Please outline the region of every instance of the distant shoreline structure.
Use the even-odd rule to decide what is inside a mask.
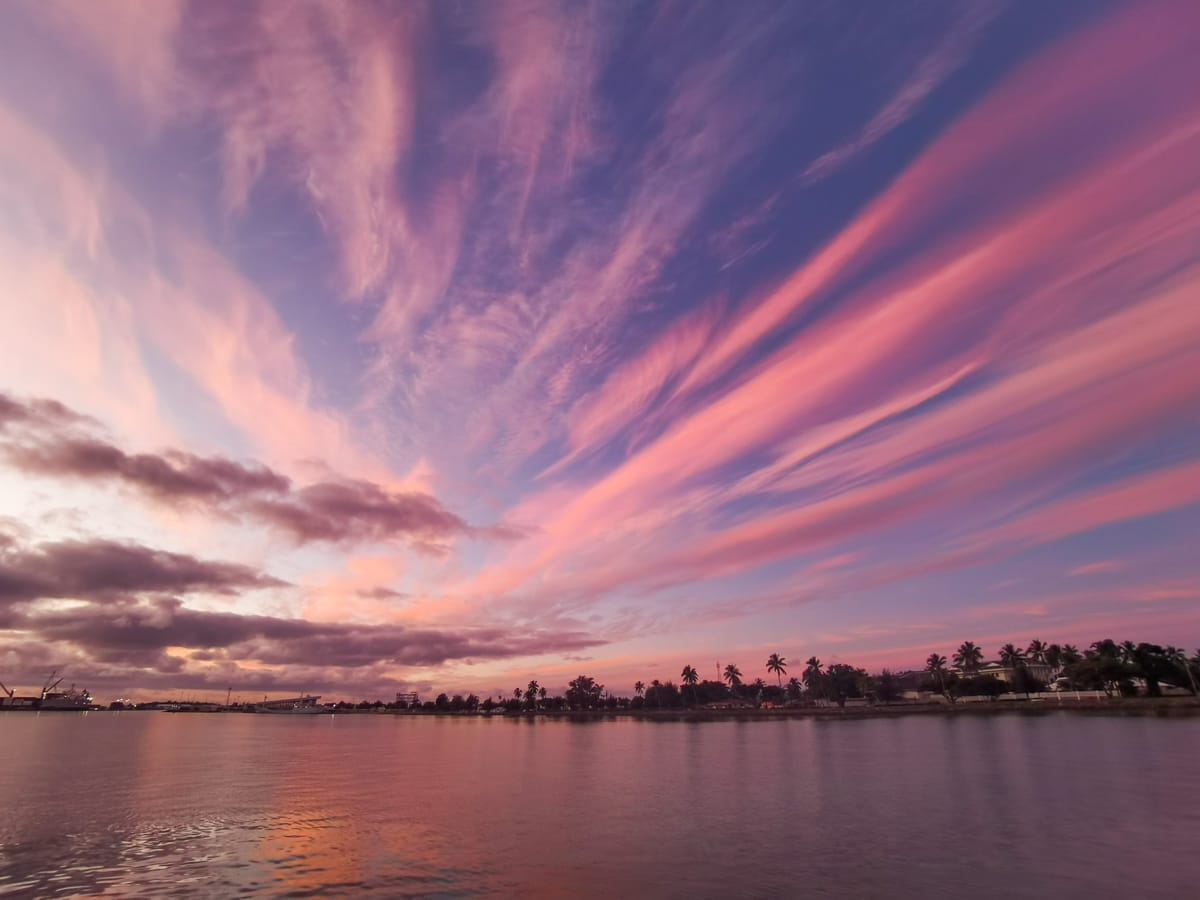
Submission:
[[[373,701],[319,703],[320,696],[307,693],[292,697],[232,703],[233,686],[226,690],[225,702],[167,699],[148,702],[112,701],[108,710],[157,709],[173,712],[237,712],[302,715],[360,712],[410,714],[523,715],[598,714],[602,715],[721,714],[747,715],[751,712],[815,715],[824,709],[859,710],[974,707],[980,704],[1046,704],[1060,709],[1091,703],[1109,709],[1114,700],[1200,700],[1200,650],[1190,657],[1180,647],[1102,639],[1082,651],[1070,644],[1047,643],[1035,637],[1025,650],[1011,642],[1000,647],[997,659],[989,661],[978,643],[964,640],[949,658],[933,651],[921,669],[873,673],[840,661],[825,664],[814,655],[805,660],[802,674],[787,679],[789,660],[776,651],[766,659],[765,670],[775,685],[760,677],[748,682],[737,664],[716,665],[716,680],[705,679],[692,664],[682,667],[679,686],[672,680],[635,681],[632,696],[613,692],[585,673],[570,681],[562,695],[553,695],[535,679],[495,697],[441,693],[422,703],[416,691],[397,691],[393,702]],[[85,689],[56,690],[64,679],[55,670],[43,685],[40,697],[20,697],[0,683],[0,711],[51,709],[95,710],[102,708]]]
[[[772,721],[795,719],[837,721],[914,716],[946,717],[1014,714],[1039,716],[1060,713],[1099,715],[1167,717],[1200,717],[1200,699],[1193,697],[1079,697],[1057,695],[1022,697],[992,701],[950,704],[933,701],[899,701],[888,703],[839,706],[807,706],[768,708],[715,706],[677,709],[618,709],[515,711],[499,709],[491,712],[382,708],[361,708],[311,705],[303,708],[307,716],[361,716],[415,718],[456,718],[497,719],[513,721],[592,721],[630,719],[663,722]],[[0,707],[2,711],[20,712],[133,713],[163,712],[197,714],[261,714],[273,712],[259,708],[261,704],[225,706],[219,704],[185,703],[153,703],[116,709],[101,708],[83,709]],[[272,711],[285,714],[293,710],[279,709]]]

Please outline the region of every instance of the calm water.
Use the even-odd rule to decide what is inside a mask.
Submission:
[[[487,896],[955,898],[1195,896],[1200,875],[1200,721],[1074,717],[905,718],[896,720],[661,723],[630,721],[579,723],[351,716],[308,718],[150,713],[0,714],[0,895],[49,896],[76,894],[235,896]]]

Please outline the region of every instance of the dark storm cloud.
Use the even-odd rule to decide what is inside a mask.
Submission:
[[[177,696],[180,691],[214,691],[222,694],[232,686],[235,698],[249,694],[252,700],[266,693],[296,694],[302,691],[335,692],[354,699],[390,698],[393,691],[415,689],[413,684],[399,680],[385,666],[345,669],[307,665],[268,668],[250,667],[218,658],[218,654],[199,651],[188,654],[189,659],[207,662],[202,666],[190,666],[188,660],[155,651],[134,652],[122,651],[88,653],[71,645],[28,640],[0,644],[0,657],[5,663],[6,682],[11,686],[25,684],[36,690],[52,670],[67,674],[69,682],[88,688],[102,703],[134,692],[145,698],[156,694],[163,698]]]
[[[469,527],[462,519],[446,510],[432,496],[421,494],[391,494],[373,483],[362,481],[316,483],[291,492],[286,498],[257,500],[247,507],[255,516],[291,534],[301,541],[383,540],[398,534],[430,539],[468,531]]]
[[[307,672],[310,680],[325,670],[371,670],[375,684],[387,679],[386,670],[396,666],[435,666],[453,660],[487,659],[583,650],[605,642],[582,631],[527,629],[515,632],[492,628],[415,628],[396,624],[374,625],[314,621],[274,616],[190,609],[178,595],[199,592],[238,596],[241,592],[285,584],[248,566],[105,540],[52,542],[28,547],[15,538],[0,547],[0,652],[8,660],[13,653],[58,665],[70,660],[74,672],[95,674],[125,684],[152,676],[226,680],[246,664]],[[64,599],[79,601],[68,610],[49,602]],[[29,656],[30,641],[45,651]],[[184,686],[177,678],[169,683]]]
[[[493,629],[444,629],[412,628],[400,625],[361,625],[188,609],[175,597],[88,605],[82,609],[25,612],[19,620],[20,627],[48,641],[71,643],[98,660],[128,660],[139,654],[155,654],[172,647],[201,651],[195,658],[249,660],[274,665],[310,664],[337,667],[363,667],[382,663],[411,666],[437,665],[450,660],[495,658],[592,647],[602,642],[579,632],[537,632],[515,635]]]
[[[229,595],[245,589],[279,586],[284,583],[244,565],[204,560],[188,555],[157,550],[139,545],[105,540],[57,542],[22,548],[12,542],[0,545],[0,603],[52,599],[101,599],[130,594],[209,592]]]
[[[14,425],[28,425],[44,427],[57,427],[81,424],[96,424],[94,419],[77,413],[57,401],[49,399],[36,399],[21,401],[0,391],[0,432]]]
[[[10,613],[8,642],[0,638],[0,654],[35,673],[38,668],[70,666],[73,679],[95,686],[107,684],[119,689],[221,687],[236,680],[240,688],[296,690],[297,682],[313,686],[392,684],[395,666],[434,666],[457,660],[479,660],[576,651],[601,645],[605,641],[579,631],[524,631],[517,633],[481,628],[443,629],[361,625],[188,609],[177,597],[99,601],[69,610],[39,608],[35,603]]]
[[[473,527],[428,494],[391,492],[370,481],[333,479],[297,488],[288,477],[263,465],[243,463],[221,457],[202,457],[171,450],[158,453],[128,453],[92,432],[92,421],[51,400],[22,401],[0,393],[0,458],[18,470],[35,475],[128,485],[156,501],[195,506],[213,514],[241,516],[272,526],[300,542],[345,543],[407,539],[420,549],[436,548],[437,542],[459,535],[496,539],[517,539],[523,534],[508,526]]]
[[[17,468],[33,474],[88,479],[108,479],[121,481],[162,499],[221,501],[249,493],[268,492],[281,493],[289,490],[291,484],[287,478],[265,467],[246,465],[222,458],[204,458],[172,451],[161,454],[128,454],[111,444],[94,438],[61,436],[34,444],[9,446],[5,451],[8,461]]]

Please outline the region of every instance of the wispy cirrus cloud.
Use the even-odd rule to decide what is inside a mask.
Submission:
[[[805,168],[800,176],[802,182],[811,183],[828,176],[904,123],[925,100],[957,69],[965,63],[981,33],[1001,12],[1002,3],[988,1],[963,5],[961,19],[949,28],[933,50],[919,60],[911,73],[901,84],[899,88],[846,143],[824,153]]]
[[[1172,429],[1179,409],[1197,401],[1195,341],[1200,331],[1190,300],[1195,280],[1186,243],[1173,238],[1193,227],[1197,199],[1188,161],[1197,148],[1191,80],[1172,80],[1191,65],[1183,41],[1167,34],[1168,17],[1106,23],[1029,64],[928,150],[887,192],[786,285],[713,341],[697,365],[687,358],[659,381],[684,373],[659,435],[541,519],[545,536],[481,580],[481,587],[512,589],[561,565],[572,571],[545,594],[599,594],[679,569],[671,583],[750,570],[869,533],[886,533],[902,523],[1037,484],[1098,447],[1135,446],[1144,434]],[[1153,115],[1091,150],[1092,166],[1071,173],[976,228],[969,242],[952,235],[854,292],[726,387],[686,406],[679,399],[717,376],[757,340],[772,335],[806,298],[835,287],[832,277],[870,253],[882,221],[899,220],[920,195],[945,196],[949,185],[999,152],[981,133],[1000,135],[1044,69],[1069,61],[1054,99],[1020,111],[1026,120],[1012,152],[1041,152],[1029,143],[1029,116],[1057,117],[1068,106],[1106,130],[1113,107],[1108,84],[1145,71],[1166,92]],[[1090,61],[1105,53],[1127,23],[1146,32],[1145,50],[1128,50],[1112,75],[1097,75]],[[638,563],[612,566],[630,524],[648,517],[657,524],[636,534]],[[731,526],[722,521],[727,504],[768,490],[774,497]],[[1105,283],[1120,287],[1122,299],[1092,300]],[[752,454],[756,460],[740,478],[727,473]],[[943,329],[948,320],[959,328],[952,341]],[[603,570],[590,577],[584,558]]]

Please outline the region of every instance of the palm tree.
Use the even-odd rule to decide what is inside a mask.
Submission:
[[[655,706],[658,707],[661,705],[661,696],[658,689],[661,687],[661,682],[657,679],[653,679],[651,683],[651,687],[655,692]]]
[[[634,688],[635,694],[637,697],[641,697],[645,689],[644,683],[639,680],[635,683]]]
[[[540,685],[536,680],[531,680],[528,685],[525,694],[526,699],[531,709],[536,711],[537,705],[537,698]]]
[[[810,693],[816,693],[822,684],[822,664],[820,660],[813,655],[806,662],[806,667],[802,675],[802,679]]]
[[[1010,643],[1004,645],[1000,650],[999,657],[1001,664],[1005,666],[1010,672],[1010,677],[1015,683],[1016,677],[1016,673],[1018,669],[1023,669],[1025,664],[1025,656],[1024,651]],[[1028,685],[1024,688],[1028,693]]]
[[[1038,639],[1033,639],[1030,642],[1026,651],[1027,656],[1031,661],[1042,664],[1047,664],[1047,653],[1048,647],[1044,642]]]
[[[1007,643],[1000,649],[999,656],[1001,664],[1011,669],[1019,666],[1023,664],[1025,660],[1025,653],[1011,643]]]
[[[681,678],[683,685],[692,687],[693,698],[694,705],[696,701],[696,686],[699,680],[698,674],[695,668],[690,665],[685,665],[681,672]]]
[[[800,697],[802,685],[801,681],[795,677],[789,678],[788,693],[789,699],[798,700]]]
[[[1061,665],[1065,667],[1081,661],[1083,656],[1077,647],[1072,644],[1066,644],[1061,649]]]
[[[1063,648],[1056,643],[1052,643],[1046,647],[1044,657],[1046,664],[1050,666],[1055,676],[1060,672],[1063,665]]]
[[[538,692],[539,700],[544,704],[547,697],[547,690],[544,686],[539,688]]]
[[[777,653],[772,653],[769,657],[766,663],[767,671],[777,674],[777,683],[781,688],[781,675],[787,673],[786,664],[786,659]]]
[[[737,693],[737,689],[741,684],[742,674],[736,665],[731,663],[726,666],[724,670],[723,677],[728,684],[732,692]]]
[[[983,651],[973,642],[965,640],[953,654],[953,662],[966,674],[973,674],[978,672],[983,660]]]
[[[941,688],[942,693],[945,693],[945,685],[944,676],[947,659],[935,652],[930,654],[926,661],[926,669],[934,679],[936,678]]]

